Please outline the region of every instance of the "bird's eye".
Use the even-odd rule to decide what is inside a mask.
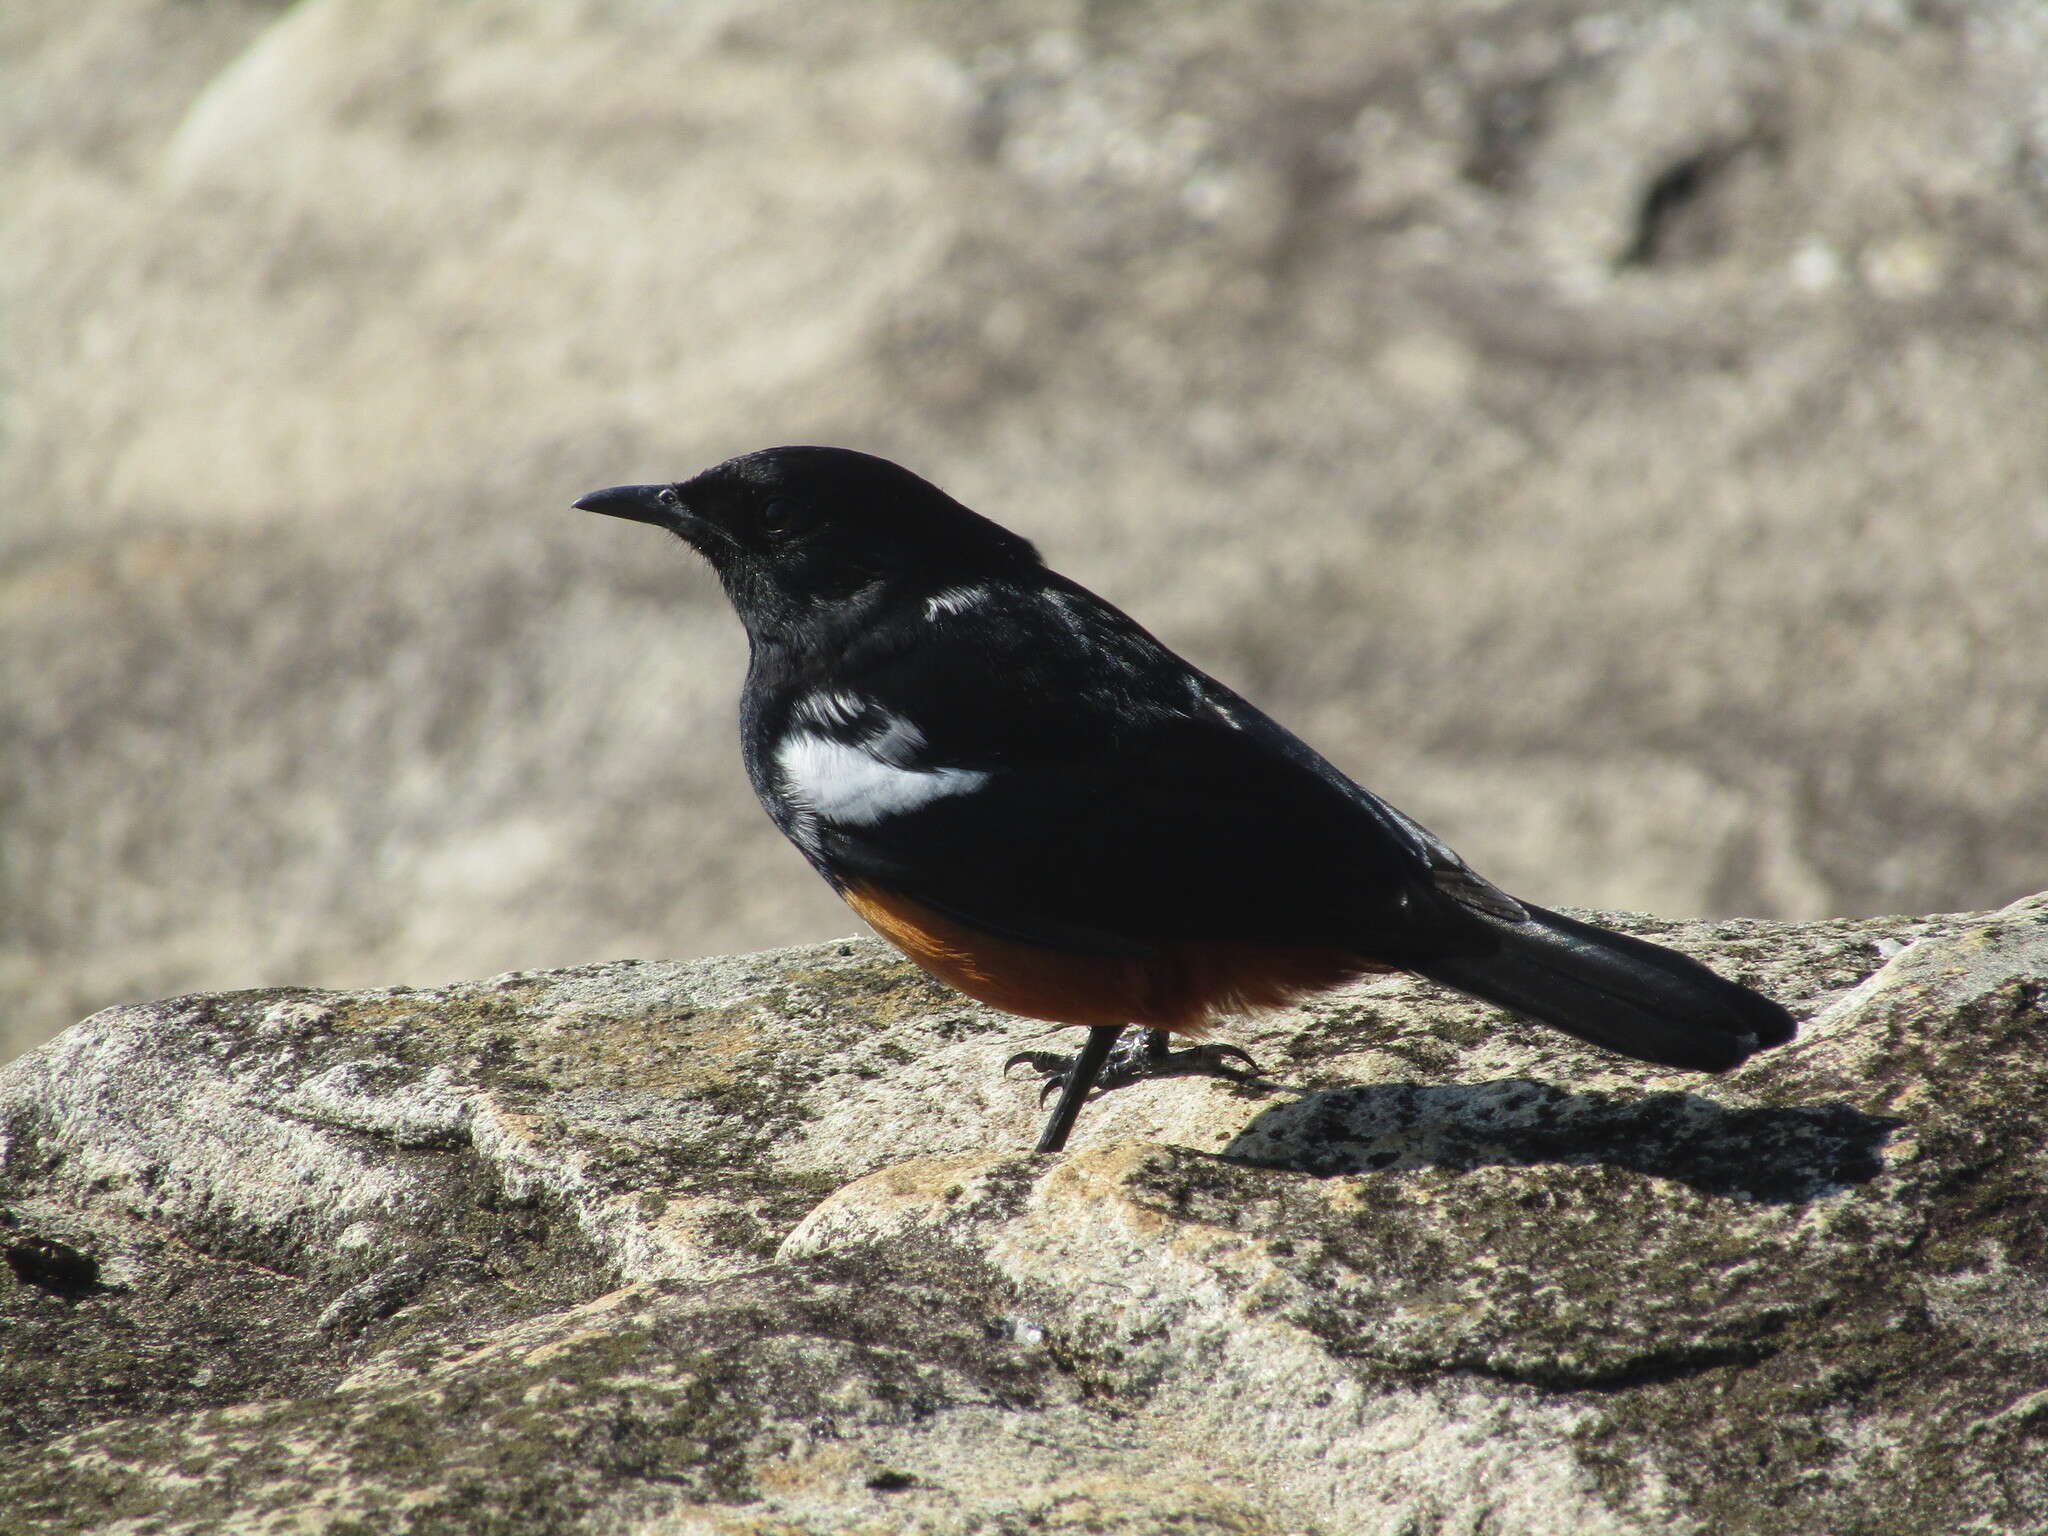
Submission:
[[[663,506],[667,508],[675,508],[681,506],[681,498],[673,486],[662,489],[655,498]]]
[[[789,498],[779,498],[769,502],[761,512],[760,525],[766,533],[779,536],[797,532],[810,521],[810,510],[807,503]]]

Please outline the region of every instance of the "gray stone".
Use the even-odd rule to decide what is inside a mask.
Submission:
[[[1001,1067],[1042,1032],[958,999],[867,940],[683,964],[622,963],[426,990],[221,993],[99,1013],[0,1074],[0,1530],[50,1532],[1317,1532],[2021,1532],[2048,1527],[2048,1176],[2037,1148],[2048,1113],[2048,896],[1987,914],[1811,923],[1614,921],[1676,944],[1785,999],[1806,1021],[1799,1041],[1712,1081],[1625,1063],[1404,978],[1385,978],[1230,1031],[1264,1067],[1251,1083],[1176,1077],[1115,1089],[1087,1108],[1067,1156],[1032,1159],[1036,1084]]]

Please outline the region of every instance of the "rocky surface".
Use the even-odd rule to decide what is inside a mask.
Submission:
[[[593,486],[675,476],[772,441],[833,441],[895,456],[1007,523],[1517,890],[1546,903],[1791,919],[1991,906],[2037,888],[2048,862],[2040,573],[2048,559],[2042,334],[2048,325],[2048,9],[2032,0],[868,0],[557,0],[530,6],[381,0],[4,0],[0,42],[0,1055],[114,1002],[238,984],[429,982],[620,955],[737,952],[843,932],[845,915],[754,809],[731,742],[740,639],[711,581],[679,552],[565,510]]]
[[[2048,896],[1987,914],[1795,924],[1623,921],[1782,996],[1806,1021],[1799,1041],[1715,1081],[1628,1065],[1399,977],[1232,1030],[1263,1064],[1251,1083],[1173,1077],[1114,1090],[1087,1109],[1069,1154],[1034,1160],[1035,1087],[1002,1061],[1045,1042],[1034,1028],[964,1003],[867,940],[686,964],[620,963],[429,990],[236,992],[106,1011],[0,1075],[0,1530],[48,1532],[1019,1533],[1915,1533],[2040,1531],[2048,1521],[2048,1051]]]

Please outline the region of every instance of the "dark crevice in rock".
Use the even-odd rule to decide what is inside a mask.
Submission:
[[[1732,1368],[1753,1366],[1771,1358],[1779,1351],[1760,1342],[1674,1351],[1668,1354],[1654,1354],[1610,1368],[1576,1369],[1565,1363],[1545,1362],[1524,1367],[1490,1362],[1445,1365],[1434,1362],[1420,1368],[1427,1372],[1441,1371],[1449,1375],[1467,1376],[1562,1393],[1615,1393],[1633,1389],[1678,1384]]]
[[[1725,159],[1724,153],[1700,152],[1680,159],[1653,178],[1641,197],[1633,238],[1616,263],[1623,268],[1652,266],[1671,253],[1675,226],[1688,209],[1697,205]]]
[[[0,1257],[19,1281],[61,1299],[76,1300],[110,1288],[101,1283],[99,1261],[88,1253],[59,1240],[25,1232],[0,1243]]]

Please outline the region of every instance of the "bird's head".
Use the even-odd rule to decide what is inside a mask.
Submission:
[[[814,625],[823,613],[877,599],[916,597],[1037,567],[1039,559],[1030,542],[964,507],[935,486],[888,460],[847,449],[789,445],[740,455],[679,483],[611,487],[585,496],[574,507],[665,527],[704,556],[718,574],[743,622],[756,637]]]

